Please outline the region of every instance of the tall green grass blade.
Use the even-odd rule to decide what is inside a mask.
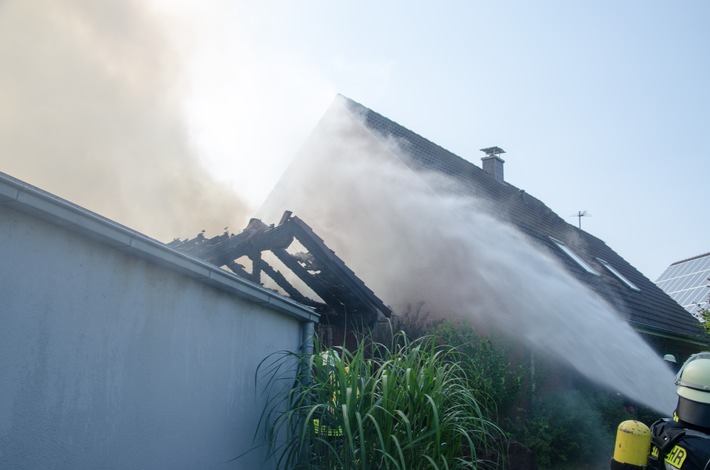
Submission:
[[[322,350],[317,343],[316,354],[309,356],[282,353],[260,363],[258,369],[271,394],[258,424],[268,441],[269,455],[277,457],[278,468],[364,469],[376,468],[409,470],[423,468],[476,468],[478,448],[488,449],[489,443],[504,439],[498,429],[486,420],[473,392],[467,388],[468,379],[458,363],[463,357],[452,348],[436,344],[430,337],[412,341],[403,335],[393,338],[391,346],[361,341],[353,352],[343,348]]]

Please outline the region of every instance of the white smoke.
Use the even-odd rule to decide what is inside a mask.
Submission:
[[[416,174],[402,163],[407,157],[395,142],[382,142],[340,103],[336,103],[318,127],[261,210],[262,220],[277,220],[283,208],[291,210],[314,228],[349,266],[388,304],[399,310],[406,304],[424,301],[431,312],[439,315],[468,317],[481,327],[493,328],[523,340],[529,345],[571,365],[588,377],[657,410],[670,412],[675,402],[671,372],[657,355],[610,306],[568,274],[551,256],[535,248],[513,228],[496,221],[479,201],[468,198],[442,196],[430,188],[443,184],[440,180],[432,183],[433,175]]]
[[[219,232],[226,224],[237,230],[244,226],[250,211],[231,189],[214,181],[202,166],[189,137],[183,117],[184,98],[186,94],[184,50],[180,50],[168,18],[151,9],[150,3],[138,0],[98,2],[86,0],[4,0],[0,7],[0,170],[166,242],[176,236],[191,236],[204,229]]]
[[[0,4],[0,170],[158,238],[191,235],[201,230],[219,231],[225,224],[236,230],[244,226],[250,211],[229,187],[215,182],[201,164],[182,118],[186,92],[183,42],[175,42],[174,26],[143,1],[97,2],[86,0],[4,0]],[[540,349],[563,358],[592,378],[614,387],[648,405],[668,410],[673,400],[670,374],[660,360],[614,312],[511,229],[488,217],[477,201],[443,197],[432,192],[426,178],[411,172],[398,158],[407,158],[394,142],[383,144],[344,109],[339,113],[332,111],[266,204],[261,218],[274,222],[287,207],[307,221],[386,302],[395,307],[425,299],[429,309],[440,314],[473,317],[478,323],[514,333]]]

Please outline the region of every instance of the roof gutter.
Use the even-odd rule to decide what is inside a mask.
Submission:
[[[115,248],[127,254],[151,261],[173,271],[179,272],[191,278],[232,294],[251,302],[268,305],[271,309],[301,321],[310,322],[318,322],[320,317],[313,309],[275,293],[259,285],[245,280],[218,267],[175,250],[162,243],[81,207],[0,172],[0,205],[23,212]]]
[[[673,334],[666,331],[650,327],[649,326],[634,322],[629,322],[629,323],[635,331],[652,336],[660,337],[697,346],[708,347],[710,346],[710,337],[695,337]]]

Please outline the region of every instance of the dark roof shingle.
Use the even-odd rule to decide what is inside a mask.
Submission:
[[[416,169],[441,172],[460,184],[458,191],[490,201],[495,209],[495,216],[515,226],[532,241],[554,253],[571,273],[617,308],[636,329],[646,333],[674,338],[695,343],[708,343],[707,338],[702,333],[697,321],[655,284],[637,270],[601,240],[565,221],[539,200],[526,192],[506,182],[498,181],[486,171],[389,119],[347,98],[343,97],[350,111],[364,119],[364,124],[376,135],[387,141],[393,139],[412,159],[406,163]],[[585,271],[558,248],[550,237],[557,239],[568,245],[600,275],[594,275]],[[597,258],[604,260],[640,290],[632,290],[605,267]]]

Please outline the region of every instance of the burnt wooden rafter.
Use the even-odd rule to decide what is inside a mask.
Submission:
[[[314,307],[321,316],[321,322],[333,324],[364,326],[373,326],[380,314],[390,317],[390,310],[344,263],[305,222],[286,211],[278,226],[268,226],[257,219],[252,219],[245,230],[238,234],[224,234],[207,240],[202,233],[193,239],[183,241],[175,240],[168,245],[219,266],[226,266],[237,275],[260,284],[262,272],[271,279],[293,300]],[[261,255],[266,251],[271,252],[278,260],[320,298],[322,302],[310,299],[296,288],[286,277],[267,262]],[[307,253],[290,253],[287,249],[295,239],[306,249]],[[237,260],[246,256],[251,260],[252,268],[250,273]]]
[[[355,304],[364,312],[382,312],[385,316],[390,317],[390,310],[345,264],[332,250],[328,249],[324,242],[307,224],[294,215],[289,220],[292,224],[292,232],[294,236],[322,266],[327,267],[323,271],[321,277],[331,289],[336,289],[345,297],[359,299]]]
[[[260,257],[255,263],[255,268],[261,270],[279,285],[286,292],[289,297],[298,302],[312,306],[317,306],[317,303],[303,295],[277,270],[276,270],[262,259]]]
[[[299,261],[284,249],[269,250],[287,267],[295,274],[327,304],[332,307],[336,306],[340,303],[338,297],[333,291],[326,288],[323,284],[321,278],[313,275],[301,265]]]

